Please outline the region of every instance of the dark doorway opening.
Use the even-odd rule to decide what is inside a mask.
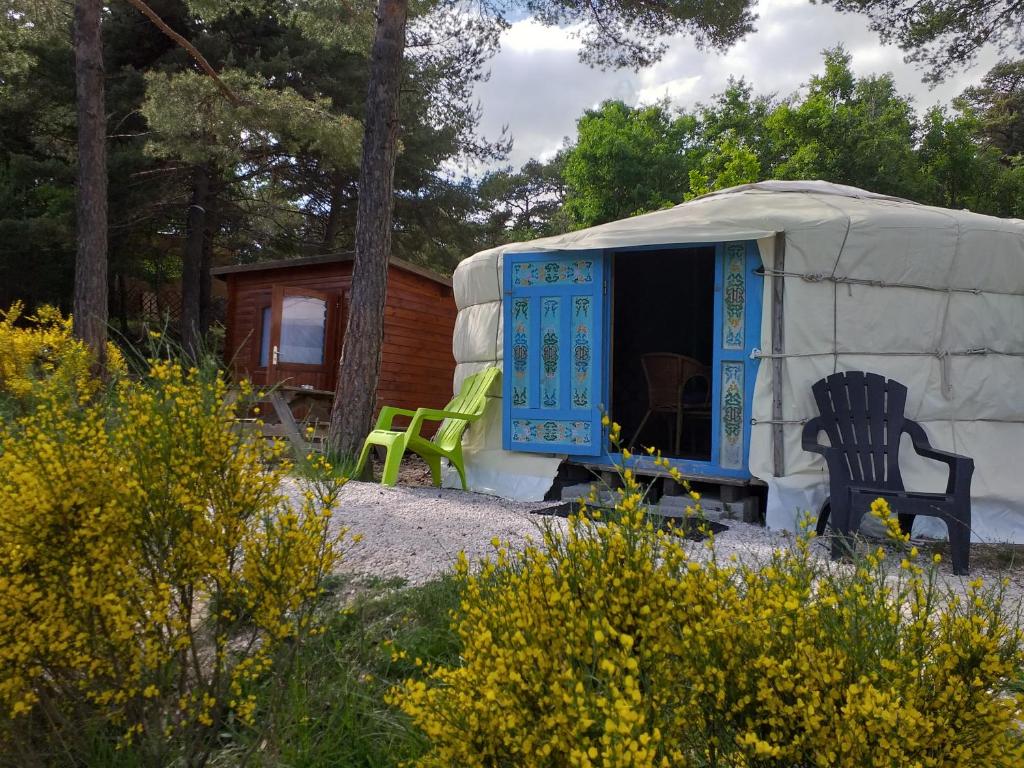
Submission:
[[[615,255],[613,269],[611,416],[621,426],[623,444],[636,450],[649,445],[660,449],[665,456],[708,461],[711,455],[711,409],[715,260],[714,247],[622,251]]]

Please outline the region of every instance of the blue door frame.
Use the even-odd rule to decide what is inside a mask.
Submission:
[[[511,286],[512,264],[547,258],[560,261],[581,256],[602,262],[597,272],[605,284],[591,294],[603,304],[599,325],[603,338],[596,349],[594,373],[600,375],[600,403],[610,404],[612,371],[611,345],[613,321],[612,291],[606,287],[613,278],[612,261],[619,253],[714,246],[715,253],[713,362],[712,367],[711,461],[670,459],[672,464],[686,477],[743,481],[751,478],[748,468],[753,392],[759,361],[752,355],[760,341],[764,282],[760,257],[755,240],[722,243],[693,243],[667,244],[581,252],[570,251],[505,255],[505,360],[512,357]],[[598,440],[588,441],[587,449],[580,445],[565,451],[590,464],[612,467],[621,463],[621,454],[610,452],[605,429]],[[511,376],[505,374],[504,446],[510,450],[544,451],[544,445],[512,444]],[[636,471],[656,473],[663,471],[647,455],[638,455],[629,463]],[[534,351],[529,362],[530,379],[537,364]],[[602,447],[599,453],[593,450],[594,441]],[[559,452],[559,448],[549,445],[545,450]],[[536,333],[530,323],[530,337]]]

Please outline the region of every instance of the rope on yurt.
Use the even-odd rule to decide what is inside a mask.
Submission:
[[[949,356],[942,356],[940,360],[940,378],[943,397],[948,401],[953,400],[952,385],[949,368]],[[956,240],[953,255],[949,262],[944,282],[949,285],[960,251],[961,232],[960,223],[955,217],[946,215],[956,225]],[[952,298],[952,291],[947,291],[939,334],[939,345],[942,349],[945,337],[949,314],[949,310]]]
[[[1024,292],[1018,291],[1005,291],[986,288],[967,288],[932,286],[921,284],[875,280],[838,275],[830,275],[822,273],[804,273],[792,271],[777,271],[766,267],[764,271],[765,276],[778,276],[798,278],[810,283],[823,282],[832,282],[841,284],[860,285],[872,287],[883,287],[904,288],[931,291],[941,293],[965,293],[975,295],[989,294],[1019,297],[1024,297]]]
[[[839,351],[838,356],[924,356],[940,358],[950,356],[961,356],[992,355],[1010,357],[1024,357],[1024,352],[1015,352],[1001,351],[986,347],[981,347],[962,350],[900,351]],[[752,358],[760,359],[813,357],[832,356],[833,352],[829,351],[815,352],[800,352],[777,354],[755,350],[751,354]]]
[[[841,215],[845,215],[846,225],[844,233],[831,270],[831,277],[835,276],[846,247],[847,241],[852,228],[852,215],[846,210],[830,201],[819,196],[813,198],[823,205],[832,209]],[[833,373],[838,372],[838,283],[833,282],[833,332],[832,336],[833,344]]]
[[[1024,418],[1012,419],[1014,418],[964,418],[960,419],[953,417],[940,419],[921,419],[920,421],[927,423],[933,421],[941,421],[953,423],[966,422],[980,422],[1001,424],[1005,423],[1016,424],[1024,424]],[[802,425],[807,423],[812,417],[801,419],[759,419],[751,417],[750,422],[751,426],[780,424],[783,425]]]

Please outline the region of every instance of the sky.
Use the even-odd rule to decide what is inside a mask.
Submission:
[[[578,43],[566,30],[544,27],[529,18],[515,22],[502,38],[501,50],[490,63],[490,79],[477,87],[476,95],[482,108],[481,134],[494,139],[506,126],[515,141],[508,162],[517,167],[532,157],[547,159],[561,146],[565,136],[575,137],[575,121],[584,111],[608,99],[619,99],[631,105],[649,103],[667,97],[675,107],[691,107],[724,90],[728,76],[745,77],[757,93],[774,92],[781,97],[797,91],[812,74],[823,70],[821,51],[842,43],[850,54],[857,75],[892,72],[900,92],[912,95],[919,110],[940,102],[946,104],[968,85],[976,82],[999,59],[995,51],[985,51],[971,68],[951,74],[944,83],[932,88],[922,82],[922,71],[902,61],[904,54],[894,46],[882,46],[862,16],[838,13],[830,7],[810,4],[807,0],[761,0],[757,5],[756,31],[724,53],[699,51],[685,35],[671,40],[667,54],[660,63],[640,71],[600,71],[578,63]]]

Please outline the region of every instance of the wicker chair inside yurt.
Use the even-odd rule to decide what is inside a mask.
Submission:
[[[648,388],[648,407],[628,446],[633,446],[642,433],[652,414],[665,414],[674,416],[673,425],[674,429],[672,442],[676,456],[680,453],[683,428],[687,417],[706,417],[710,415],[711,379],[708,367],[694,358],[678,354],[657,352],[641,355],[641,361]]]

